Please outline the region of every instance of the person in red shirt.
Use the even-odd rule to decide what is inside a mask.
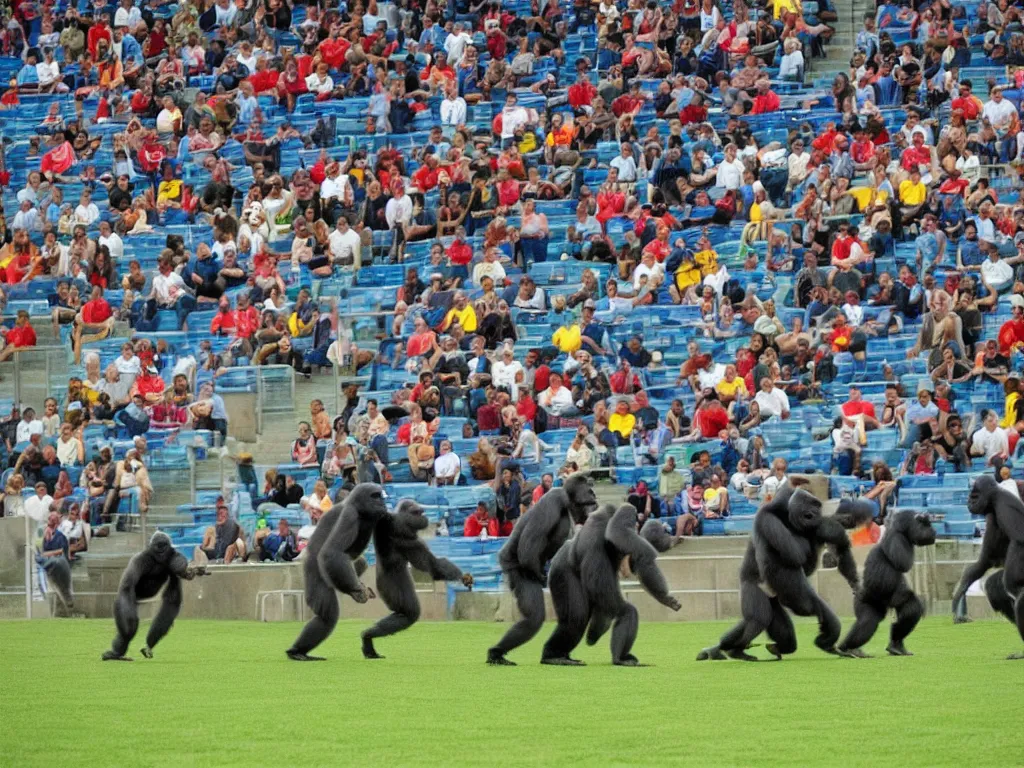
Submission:
[[[770,79],[762,78],[756,81],[757,94],[754,99],[751,114],[765,114],[779,111],[781,104],[779,97],[771,89]]]
[[[1016,349],[1024,345],[1024,304],[1018,301],[1012,301],[1012,317],[1002,325],[998,334],[999,347],[1001,354],[1008,355]]]
[[[17,349],[35,346],[37,341],[34,329],[30,323],[30,318],[28,312],[24,310],[18,310],[14,327],[4,333],[6,344],[4,348],[0,353],[0,361],[8,360]]]
[[[722,430],[727,429],[729,422],[729,417],[728,413],[719,400],[715,391],[709,389],[704,391],[702,400],[695,414],[696,425],[704,439],[713,439],[718,437]]]
[[[866,130],[860,129],[854,133],[855,140],[851,146],[850,155],[855,165],[855,169],[859,172],[873,170],[877,163],[875,147]]]
[[[87,35],[87,47],[93,60],[97,59],[98,48],[100,40],[105,40],[109,47],[112,43],[112,37],[108,14],[101,14],[94,24],[89,29]]]
[[[818,149],[826,155],[830,155],[833,150],[833,144],[835,137],[839,134],[833,121],[826,124],[824,133],[813,140],[811,144],[814,149]]]
[[[226,335],[235,331],[235,316],[231,309],[230,301],[227,296],[223,296],[219,299],[218,306],[218,311],[211,321],[210,329],[210,333],[214,335]]]
[[[640,89],[640,84],[638,80],[634,80],[631,85],[630,91],[614,99],[611,106],[611,110],[617,118],[621,117],[625,114],[635,114],[639,112],[646,100]]]
[[[979,98],[973,95],[971,81],[961,81],[959,85],[959,96],[951,101],[951,109],[954,111],[960,111],[965,121],[973,121],[977,119],[981,113],[983,105]]]
[[[485,533],[491,537],[499,537],[499,531],[498,521],[491,516],[486,502],[479,502],[474,513],[467,518],[464,524],[463,532],[463,536],[469,538],[475,538],[480,536]]]
[[[424,150],[423,163],[412,175],[412,181],[415,187],[422,193],[430,191],[437,187],[439,171],[438,166],[438,159],[432,147],[429,147]]]
[[[20,102],[18,93],[17,79],[11,79],[9,82],[9,87],[0,98],[0,105],[8,108],[17,106]]]
[[[158,374],[157,369],[152,365],[145,366],[136,379],[132,387],[133,393],[137,393],[142,395],[145,401],[146,405],[153,405],[162,401],[166,386],[163,380]]]
[[[596,88],[584,72],[580,72],[575,83],[569,87],[567,97],[570,105],[575,109],[591,105],[594,97],[599,93]]]
[[[460,226],[455,230],[455,238],[446,251],[449,263],[452,268],[452,277],[460,277],[464,280],[468,278],[468,266],[473,260],[473,248],[466,241],[466,233],[465,228]]]
[[[917,169],[922,165],[929,166],[931,163],[931,149],[924,142],[924,135],[919,132],[914,132],[912,139],[912,145],[903,151],[900,160],[901,165],[907,172]]]
[[[554,479],[552,473],[544,473],[542,476],[541,481],[534,490],[531,497],[531,504],[536,504],[546,493],[550,491],[553,486]]]
[[[105,339],[111,334],[115,321],[112,310],[109,304],[103,297],[103,287],[94,284],[89,301],[84,304],[74,320],[72,342],[75,364],[80,364],[82,344]]]
[[[850,383],[848,400],[841,407],[841,411],[846,418],[851,419],[862,415],[866,429],[876,429],[881,426],[876,416],[875,407],[871,402],[864,400],[859,386],[855,383]]]
[[[669,243],[669,237],[670,231],[668,227],[663,225],[658,225],[656,238],[648,243],[642,251],[654,253],[657,262],[663,263],[671,251]]]
[[[832,259],[844,261],[850,258],[851,250],[854,240],[848,233],[848,224],[844,222],[839,225],[839,232],[834,240],[831,255]]]

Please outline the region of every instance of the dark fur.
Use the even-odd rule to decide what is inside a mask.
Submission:
[[[855,598],[856,621],[839,647],[841,651],[853,651],[860,648],[869,641],[890,608],[896,610],[897,618],[891,628],[889,652],[895,655],[909,655],[902,642],[915,627],[924,613],[924,606],[911,589],[905,575],[912,569],[914,562],[914,546],[927,546],[935,543],[935,532],[928,517],[908,510],[903,510],[891,516],[886,525],[885,534],[880,543],[871,550],[865,563],[861,588]]]
[[[658,521],[648,521],[638,536],[636,528],[636,509],[628,504],[616,510],[609,504],[592,514],[577,536],[562,547],[552,561],[549,585],[559,624],[545,645],[542,657],[544,663],[573,663],[569,655],[587,633],[587,644],[594,645],[612,625],[612,663],[620,665],[635,665],[640,662],[630,652],[638,631],[637,609],[625,600],[620,588],[618,574],[623,559],[629,558],[631,569],[645,589],[661,603],[675,610],[680,608],[679,602],[669,594],[668,586],[656,563],[658,551],[666,551],[675,543]]]
[[[110,650],[104,653],[103,660],[114,660],[125,659],[128,646],[138,630],[138,601],[155,597],[164,588],[160,608],[149,629],[143,654],[149,657],[153,648],[170,629],[180,609],[182,600],[181,579],[191,580],[200,572],[189,566],[187,559],[173,548],[170,538],[161,531],[153,535],[147,548],[132,558],[122,575],[114,608],[114,614],[117,633]]]
[[[563,487],[548,491],[520,520],[499,554],[499,561],[522,616],[488,652],[488,663],[509,663],[504,658],[507,653],[532,639],[542,627],[545,614],[543,591],[546,581],[545,568],[571,534],[574,523],[584,523],[589,515],[597,506],[596,496],[588,480],[582,474],[568,477]]]
[[[51,557],[45,559],[43,566],[46,573],[48,586],[56,593],[66,610],[70,611],[74,605],[74,597],[72,583],[71,565],[65,557]]]
[[[844,500],[833,517],[822,517],[820,501],[792,484],[783,485],[773,499],[761,507],[755,517],[753,533],[740,568],[740,586],[742,619],[721,638],[718,646],[702,651],[698,658],[724,658],[724,654],[747,659],[746,649],[761,632],[767,632],[773,642],[768,648],[777,656],[793,653],[797,647],[795,631],[785,608],[800,616],[816,616],[819,622],[819,633],[814,643],[825,652],[834,652],[841,630],[839,620],[831,609],[812,588],[807,578],[817,569],[822,549],[827,546],[836,554],[839,571],[855,591],[858,585],[858,575],[846,530],[871,519],[870,505]]]
[[[397,506],[394,514],[387,514],[379,520],[373,534],[376,557],[376,585],[379,596],[392,612],[362,633],[364,656],[368,658],[383,658],[374,650],[373,639],[388,636],[409,628],[417,621],[420,615],[420,605],[408,565],[430,574],[434,580],[455,581],[464,578],[461,570],[447,559],[435,557],[417,534],[429,525],[420,505],[411,500],[402,500]]]
[[[972,514],[986,515],[986,527],[978,559],[966,568],[953,595],[954,610],[964,603],[967,589],[990,569],[1003,565],[1002,569],[994,571],[985,581],[984,587],[991,606],[1017,626],[1020,635],[1024,640],[1024,503],[1014,495],[1000,488],[993,477],[985,475],[976,480],[969,494],[968,507]]]
[[[377,484],[364,483],[356,486],[341,503],[337,504],[322,517],[307,545],[304,558],[305,598],[314,616],[306,625],[287,653],[289,657],[298,660],[311,660],[309,653],[331,634],[339,618],[340,610],[336,590],[348,595],[362,604],[375,595],[358,578],[367,568],[363,554],[379,521],[388,513],[382,490]]]

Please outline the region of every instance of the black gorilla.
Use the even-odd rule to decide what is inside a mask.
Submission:
[[[181,579],[190,580],[205,573],[205,569],[190,566],[186,558],[174,549],[170,539],[165,533],[157,532],[152,536],[148,548],[133,556],[122,575],[114,608],[114,614],[117,633],[111,648],[103,654],[102,659],[132,661],[125,654],[138,629],[138,601],[154,597],[166,585],[162,596],[160,609],[151,624],[142,653],[147,658],[152,658],[152,649],[170,629],[180,609],[182,600]]]
[[[572,532],[573,523],[584,523],[589,513],[597,507],[596,495],[587,478],[582,475],[573,475],[566,480],[563,487],[551,490],[532,506],[517,524],[508,540],[499,553],[499,561],[522,616],[488,652],[487,663],[514,666],[504,655],[532,639],[542,627],[545,614],[543,590],[546,581],[545,567]]]
[[[70,612],[74,605],[74,598],[72,584],[72,577],[70,564],[66,558],[59,556],[44,559],[43,566],[46,575],[48,584],[60,599],[66,610]]]
[[[611,641],[613,665],[638,666],[640,661],[630,652],[638,631],[637,609],[625,600],[620,588],[618,574],[623,559],[629,558],[631,569],[645,589],[660,602],[674,610],[679,610],[681,604],[669,594],[668,586],[656,562],[658,552],[668,550],[675,542],[658,521],[648,520],[638,536],[636,508],[628,504],[617,509],[609,504],[591,515],[577,536],[562,546],[552,561],[549,577],[549,587],[559,623],[544,647],[541,663],[557,665],[583,665],[569,655],[586,633],[588,645],[594,645],[614,622]]]
[[[972,514],[985,514],[986,527],[978,559],[966,568],[954,592],[952,601],[954,609],[964,600],[968,587],[983,576],[988,569],[1002,564],[1003,568],[994,572],[985,580],[984,589],[991,605],[1017,626],[1020,635],[1024,640],[1024,503],[1015,495],[1001,488],[993,477],[985,475],[975,481],[968,498],[968,507]],[[1012,654],[1009,658],[1015,659],[1024,658],[1024,654]]]
[[[362,556],[377,524],[388,512],[381,486],[365,482],[354,487],[342,502],[336,505],[322,517],[307,545],[304,558],[305,594],[306,602],[314,614],[293,644],[286,652],[289,658],[299,661],[318,661],[324,659],[307,655],[329,636],[337,623],[340,613],[336,590],[348,595],[361,604],[376,595],[358,579],[368,566]]]
[[[919,514],[909,510],[903,510],[891,516],[886,524],[885,534],[881,541],[869,554],[864,567],[861,588],[855,599],[856,621],[839,647],[840,651],[852,656],[867,657],[860,648],[869,641],[890,608],[895,609],[897,617],[891,628],[890,642],[886,650],[891,655],[903,656],[912,655],[904,646],[903,641],[913,630],[924,613],[924,606],[912,590],[905,576],[914,565],[914,546],[927,546],[935,543],[935,532],[927,515]]]
[[[765,647],[778,658],[796,651],[797,643],[792,622],[784,607],[801,616],[816,616],[819,622],[819,634],[814,642],[824,652],[837,653],[835,646],[841,631],[840,622],[832,610],[812,588],[807,578],[817,569],[822,548],[827,545],[837,558],[839,571],[856,592],[858,585],[858,574],[846,531],[870,519],[873,511],[872,506],[863,502],[842,500],[834,517],[822,517],[820,501],[791,482],[783,485],[772,500],[761,507],[755,516],[753,532],[740,568],[741,621],[721,637],[718,645],[701,651],[697,660],[733,658],[752,661],[757,658],[746,653],[750,643],[765,630],[773,642]]]
[[[417,533],[429,526],[421,505],[411,500],[402,500],[397,506],[395,512],[381,518],[374,529],[373,538],[376,557],[376,582],[378,595],[393,612],[362,633],[362,652],[366,659],[383,659],[374,648],[373,639],[392,635],[411,627],[420,617],[420,606],[408,565],[430,574],[434,580],[454,581],[461,579],[466,586],[472,586],[472,576],[464,573],[447,559],[435,557]]]

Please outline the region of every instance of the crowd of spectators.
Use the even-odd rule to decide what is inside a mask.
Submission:
[[[329,7],[270,0],[164,3],[154,0],[99,1],[70,8],[16,3],[4,18],[0,55],[19,62],[0,104],[15,125],[22,107],[47,106],[6,171],[0,271],[5,304],[46,283],[50,322],[85,371],[45,405],[46,418],[16,409],[3,427],[9,462],[4,512],[28,511],[41,523],[72,508],[58,499],[73,467],[90,500],[71,527],[96,529],[112,519],[106,499],[124,483],[146,484],[144,448],[122,462],[85,455],[81,429],[95,422],[141,440],[151,428],[197,428],[228,435],[227,410],[215,387],[232,369],[284,364],[306,379],[333,365],[379,383],[371,396],[350,385],[340,414],[314,399],[285,459],[318,475],[313,491],[284,472],[246,479],[255,502],[302,506],[314,523],[342,483],[407,480],[435,486],[490,484],[495,499],[463,521],[466,535],[506,536],[520,515],[566,475],[636,469],[627,493],[640,518],[671,517],[678,533],[693,535],[746,500],[769,497],[791,470],[777,431],[793,423],[828,449],[824,470],[863,478],[882,518],[900,473],[923,474],[1013,458],[1024,421],[1019,370],[1024,357],[1024,208],[1015,183],[1024,140],[1016,79],[965,76],[975,64],[1021,63],[1020,15],[1005,3],[928,3],[882,4],[864,18],[848,66],[828,83],[813,82],[814,57],[823,56],[838,17],[828,0],[549,2],[362,0]],[[303,532],[264,524],[248,542],[219,508],[200,549],[213,559],[291,559],[302,549]],[[32,316],[20,308],[4,332],[0,362],[38,344]],[[871,455],[872,433],[886,433],[903,452],[898,467]],[[995,385],[1006,395],[997,408],[973,408],[970,392]],[[122,353],[102,368],[97,345],[126,332]],[[169,350],[159,334],[169,328],[187,332],[195,348]],[[345,312],[373,287],[369,327]],[[881,342],[908,360],[871,360]]]

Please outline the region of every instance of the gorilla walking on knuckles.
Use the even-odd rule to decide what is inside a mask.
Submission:
[[[992,607],[1017,626],[1020,636],[1024,640],[1024,502],[1014,494],[1000,487],[993,476],[983,475],[976,480],[969,494],[967,506],[972,514],[986,515],[986,528],[977,560],[966,567],[953,595],[952,601],[955,611],[959,605],[965,605],[967,590],[973,582],[983,577],[988,570],[1001,564],[1002,568],[991,573],[984,583],[984,590]],[[1024,659],[1024,654],[1010,654],[1009,659]]]
[[[864,658],[869,657],[861,649],[871,638],[890,608],[895,609],[897,617],[891,628],[890,641],[886,650],[890,655],[903,656],[913,655],[905,648],[903,641],[913,630],[924,613],[924,606],[912,590],[905,576],[914,566],[914,546],[927,546],[935,543],[935,531],[928,516],[904,509],[887,519],[885,533],[881,541],[868,555],[863,571],[861,588],[855,599],[856,621],[838,648],[844,654]]]
[[[543,590],[546,581],[545,566],[569,537],[574,523],[584,524],[587,517],[597,506],[596,496],[587,478],[581,475],[573,475],[568,478],[562,487],[548,491],[519,521],[499,554],[499,561],[522,616],[487,653],[487,664],[514,666],[514,662],[507,659],[506,654],[529,641],[539,632],[545,617]]]
[[[305,599],[314,616],[305,626],[291,647],[286,652],[289,658],[299,661],[319,661],[324,659],[308,654],[331,634],[337,623],[340,611],[336,590],[348,595],[361,604],[375,596],[373,591],[359,580],[359,576],[367,569],[367,562],[362,556],[378,523],[388,512],[381,486],[370,483],[362,483],[355,486],[342,502],[336,505],[323,516],[309,540],[304,557]]]
[[[544,647],[541,663],[555,665],[584,665],[570,656],[587,631],[587,643],[593,646],[614,622],[611,641],[613,665],[640,666],[640,661],[630,652],[638,631],[637,609],[623,597],[619,583],[619,569],[623,560],[628,558],[631,569],[645,589],[657,600],[673,610],[679,610],[681,604],[670,595],[667,583],[656,563],[657,554],[671,548],[675,541],[657,520],[649,520],[638,535],[636,508],[627,503],[617,510],[609,504],[592,514],[576,537],[564,544],[552,560],[549,577],[549,586],[558,621],[558,625]]]
[[[155,597],[165,585],[159,610],[150,627],[142,653],[147,658],[153,658],[152,650],[171,628],[182,604],[181,579],[190,580],[205,573],[205,567],[191,567],[186,558],[175,550],[170,539],[165,533],[157,532],[152,537],[146,549],[132,557],[122,575],[114,608],[114,614],[117,633],[111,648],[103,654],[102,660],[133,661],[125,654],[138,629],[138,601]]]
[[[735,658],[747,661],[757,661],[745,651],[761,632],[766,632],[772,641],[765,647],[777,658],[795,652],[797,643],[793,624],[785,608],[800,616],[817,616],[819,623],[819,632],[814,644],[827,653],[840,653],[834,646],[840,637],[841,625],[834,612],[814,590],[807,578],[817,569],[822,549],[826,545],[836,554],[839,570],[855,592],[858,588],[858,575],[847,532],[870,519],[873,511],[871,504],[843,499],[833,517],[824,517],[821,512],[821,502],[790,480],[781,487],[772,500],[762,505],[755,516],[753,532],[740,568],[741,620],[721,638],[719,644],[701,651],[696,660]]]
[[[448,560],[436,557],[418,536],[418,532],[428,527],[428,522],[420,505],[411,500],[401,500],[394,512],[381,518],[374,529],[373,538],[376,557],[376,583],[379,596],[392,612],[362,633],[362,652],[366,659],[384,659],[374,649],[373,638],[389,636],[410,628],[420,617],[420,605],[409,569],[409,565],[427,573],[435,580],[455,581],[461,579],[465,586],[472,587],[473,579],[471,574],[463,574],[460,569]]]

